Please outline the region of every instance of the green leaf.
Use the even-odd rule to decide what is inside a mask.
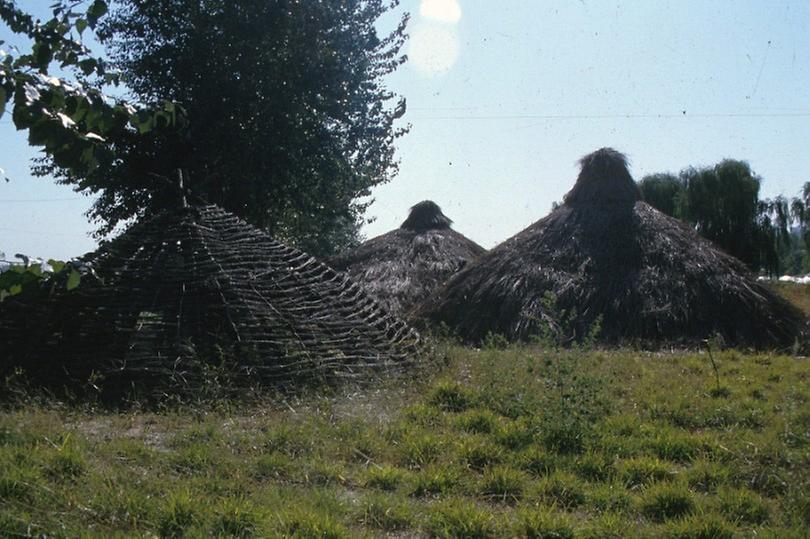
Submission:
[[[88,24],[87,20],[83,19],[84,18],[80,18],[75,21],[75,26],[79,34],[82,35],[84,30],[87,28]]]
[[[32,47],[33,55],[36,65],[41,68],[47,68],[53,57],[53,52],[50,46],[43,42],[35,42]]]
[[[96,59],[90,58],[79,61],[77,65],[82,71],[84,75],[90,75],[96,69],[97,65]]]
[[[66,287],[68,291],[75,289],[79,285],[81,278],[81,274],[73,268],[67,280]]]
[[[51,259],[50,258],[47,262],[52,268],[53,272],[56,273],[60,272],[65,266],[65,262],[57,260]]]
[[[95,0],[88,10],[87,9],[86,17],[88,24],[91,28],[95,28],[97,22],[99,18],[106,14],[108,10],[107,3],[103,0]]]

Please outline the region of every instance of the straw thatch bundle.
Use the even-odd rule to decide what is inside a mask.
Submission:
[[[445,322],[467,341],[479,341],[490,332],[521,340],[549,329],[564,339],[582,339],[601,320],[600,340],[605,343],[634,343],[652,347],[667,344],[693,344],[719,333],[728,344],[767,348],[792,346],[801,337],[806,325],[799,311],[758,283],[741,263],[702,238],[682,222],[666,216],[644,202],[627,169],[625,156],[607,147],[583,158],[577,182],[558,209],[508,240],[454,277],[436,296],[418,308],[417,314],[433,321]]]
[[[413,206],[408,217],[399,228],[367,241],[354,249],[331,258],[328,262],[335,269],[347,272],[351,278],[362,285],[375,299],[392,312],[399,313],[404,312],[429,295],[454,274],[485,252],[482,247],[451,228],[452,222],[433,201],[426,200]]]
[[[302,252],[283,245],[214,205],[165,212],[132,228],[83,260],[96,270],[97,279],[87,274],[76,290],[47,286],[35,297],[19,297],[0,303],[0,375],[22,366],[33,379],[52,385],[101,375],[104,387],[116,394],[135,386],[153,393],[195,392],[212,376],[224,379],[235,388],[262,384],[282,385],[315,377],[330,380],[409,366],[416,360],[418,336],[409,326],[385,313],[359,286]]]

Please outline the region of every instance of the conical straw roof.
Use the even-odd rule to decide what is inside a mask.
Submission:
[[[485,252],[482,247],[451,228],[452,222],[433,201],[425,200],[413,206],[408,217],[399,228],[367,241],[356,248],[331,258],[327,263],[335,269],[346,272],[350,277],[364,287],[375,299],[392,312],[403,313],[430,294],[454,274]]]
[[[802,339],[807,324],[800,312],[754,279],[742,263],[721,251],[683,223],[661,213],[639,199],[640,194],[627,169],[625,156],[607,147],[585,157],[576,184],[558,209],[498,246],[450,280],[444,288],[417,308],[416,314],[434,322],[445,322],[467,341],[481,341],[489,332],[523,340],[550,330],[562,341],[582,339],[598,330],[596,339],[609,344],[631,343],[652,347],[667,345],[694,345],[719,333],[728,344],[766,348],[789,348]]]
[[[359,286],[302,252],[281,244],[214,205],[165,212],[137,225],[84,260],[95,270],[98,279],[86,275],[78,289],[35,298],[20,298],[0,304],[0,345],[5,353],[0,369],[4,373],[19,365],[37,379],[59,384],[67,380],[80,383],[96,375],[105,389],[115,394],[134,388],[151,394],[197,392],[209,376],[218,377],[237,388],[261,384],[286,385],[312,379],[361,378],[371,372],[406,368],[416,361],[418,335],[407,325],[383,311]]]

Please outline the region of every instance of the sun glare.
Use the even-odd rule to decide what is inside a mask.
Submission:
[[[428,75],[439,75],[448,71],[454,64],[459,54],[460,45],[459,40],[454,29],[442,25],[428,24],[417,26],[413,31],[410,38],[408,55],[411,65],[421,72]]]
[[[427,19],[448,23],[457,23],[461,17],[461,8],[457,0],[422,0],[420,4],[419,12],[421,16]]]

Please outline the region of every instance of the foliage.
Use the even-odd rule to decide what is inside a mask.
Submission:
[[[10,106],[12,121],[17,129],[27,130],[29,143],[43,148],[54,166],[74,175],[87,175],[104,168],[114,161],[113,141],[149,131],[156,126],[174,126],[178,120],[178,108],[171,102],[155,102],[153,108],[139,110],[123,100],[109,98],[101,89],[118,84],[118,74],[109,70],[103,60],[92,57],[91,51],[75,39],[87,28],[95,29],[100,19],[107,13],[108,7],[104,0],[93,0],[85,11],[77,11],[82,2],[58,2],[52,6],[53,17],[41,24],[16,6],[13,0],[0,0],[0,18],[11,32],[22,35],[32,42],[30,53],[16,56],[3,48],[5,42],[0,39],[0,118]],[[73,81],[49,75],[54,65],[73,75]],[[87,189],[88,185],[80,184],[75,186],[78,190]]]
[[[645,201],[655,208],[669,216],[678,217],[678,206],[682,203],[682,199],[686,186],[680,177],[667,173],[658,173],[646,176],[638,183]]]
[[[798,225],[804,232],[805,243],[810,241],[810,212],[804,211],[810,200],[810,182],[806,183],[801,195],[791,200],[781,195],[771,199],[759,199],[759,191],[762,179],[753,173],[747,162],[727,159],[711,167],[696,168],[690,167],[682,170],[678,176],[664,172],[646,176],[638,183],[646,202],[664,213],[688,222],[703,236],[717,244],[755,270],[765,270],[775,275],[789,268],[798,273],[804,265],[803,254],[796,255],[797,247],[790,231],[791,225]]]
[[[99,26],[99,37],[135,101],[154,108],[164,101],[183,103],[188,123],[185,129],[155,129],[116,139],[117,159],[90,171],[64,171],[57,161],[46,163],[38,172],[59,174],[59,182],[100,195],[89,215],[102,223],[100,233],[108,233],[120,222],[175,202],[178,194],[171,188],[178,169],[186,172],[185,188],[208,202],[218,204],[279,238],[312,253],[325,255],[356,241],[361,218],[368,204],[357,199],[369,195],[372,187],[390,180],[398,171],[393,142],[408,130],[393,125],[404,112],[406,103],[386,88],[382,79],[406,61],[402,52],[407,14],[389,35],[379,36],[374,24],[398,3],[383,0],[303,2],[199,0],[119,0]]]
[[[11,296],[17,295],[27,291],[34,291],[49,279],[53,286],[63,286],[68,290],[72,290],[79,285],[83,271],[89,271],[89,268],[84,268],[78,263],[64,262],[51,259],[44,263],[32,261],[26,257],[22,257],[24,262],[19,264],[10,264],[6,270],[0,273],[0,302]]]

